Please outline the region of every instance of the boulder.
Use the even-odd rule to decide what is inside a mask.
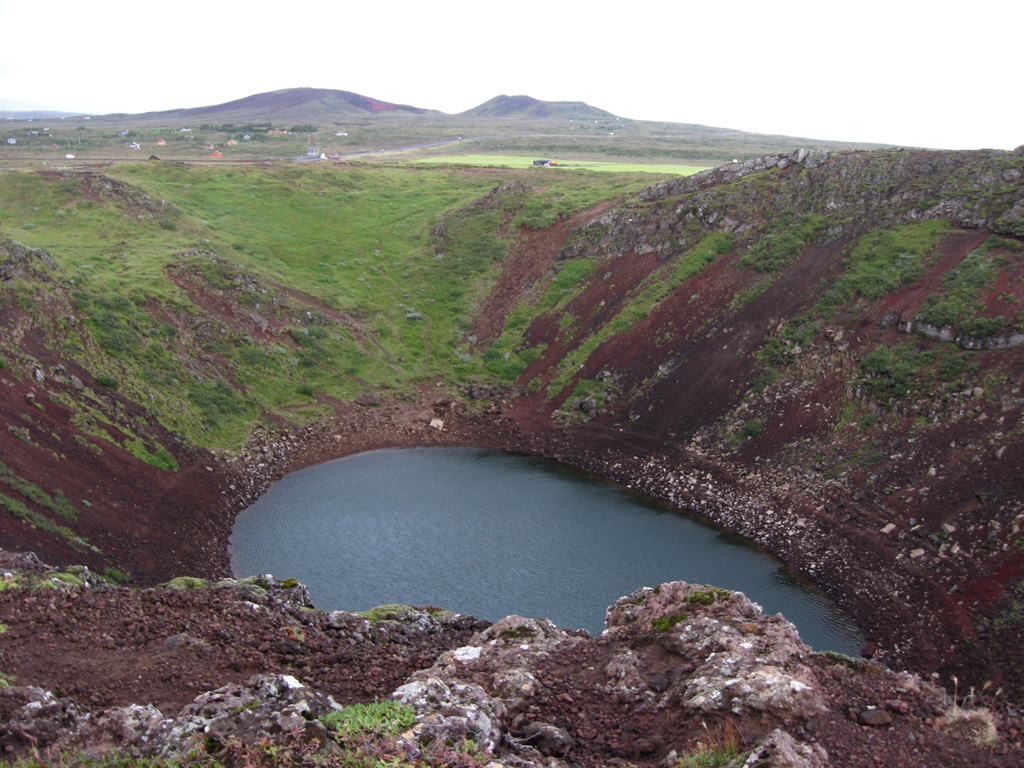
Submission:
[[[829,764],[827,751],[818,744],[809,744],[797,741],[786,731],[777,729],[761,740],[748,757],[744,764],[744,768],[826,768]]]
[[[825,693],[806,660],[812,650],[801,641],[795,627],[781,616],[763,617],[760,607],[741,593],[682,582],[671,582],[652,589],[648,587],[618,600],[608,611],[605,637],[628,642],[654,633],[661,648],[680,658],[679,666],[688,673],[679,676],[658,695],[661,702],[679,701],[684,708],[703,713],[730,712],[739,715],[768,714],[785,721],[815,717],[829,711]],[[624,672],[618,684],[625,690],[649,689],[649,678]]]

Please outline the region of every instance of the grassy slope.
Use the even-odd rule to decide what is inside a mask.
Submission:
[[[522,172],[523,179],[544,182],[528,206],[520,194],[467,209],[510,173],[294,166],[225,168],[145,164],[119,167],[116,176],[7,173],[3,180],[0,216],[5,231],[16,230],[20,243],[53,253],[64,288],[23,280],[5,301],[19,301],[55,348],[78,361],[86,371],[115,380],[123,393],[148,404],[169,428],[202,445],[236,444],[260,411],[284,415],[313,404],[317,393],[349,399],[360,391],[382,385],[397,386],[429,376],[465,379],[481,370],[458,346],[471,314],[474,293],[508,251],[507,235],[498,234],[500,224],[535,223],[638,189],[646,177],[601,175],[552,178]],[[37,309],[56,302],[86,322],[72,327]],[[432,231],[444,213],[449,217],[444,240]],[[11,365],[26,364],[10,343],[5,353]]]

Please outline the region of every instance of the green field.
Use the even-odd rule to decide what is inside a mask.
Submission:
[[[541,168],[545,171],[555,171],[563,169],[583,169],[606,172],[629,173],[648,173],[667,174],[677,176],[689,176],[707,169],[711,166],[701,166],[670,164],[653,164],[582,160],[558,161],[558,166]],[[460,165],[485,167],[534,168],[534,159],[542,159],[537,157],[474,154],[424,158],[413,162],[417,164],[438,165]]]
[[[106,389],[147,404],[147,411],[171,430],[200,445],[232,445],[242,440],[261,413],[301,421],[321,414],[326,398],[348,400],[368,389],[416,387],[425,379],[468,381],[494,367],[466,342],[479,293],[485,291],[522,228],[537,229],[608,200],[625,197],[659,177],[655,174],[558,173],[556,169],[481,169],[317,163],[206,165],[153,162],[111,165],[102,173],[71,174],[0,171],[0,225],[15,240],[53,255],[54,269],[11,281],[6,299],[30,314],[65,360],[74,360]],[[69,404],[82,428],[102,438],[101,409],[85,401]],[[13,345],[0,342],[0,353],[12,366],[32,366]],[[127,447],[155,458],[161,446],[142,441]],[[142,438],[142,424],[121,428]],[[210,302],[224,319],[212,322]]]

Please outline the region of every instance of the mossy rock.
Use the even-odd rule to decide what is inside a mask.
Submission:
[[[268,596],[269,592],[265,585],[265,582],[261,583],[256,580],[260,577],[247,577],[249,578],[239,580],[227,579],[216,582],[213,586],[218,587],[226,587],[239,590],[250,596],[255,598]]]
[[[46,581],[41,585],[46,586],[69,587],[81,587],[86,584],[82,579],[72,573],[62,572],[50,572],[46,576]]]
[[[689,618],[689,614],[685,612],[665,616],[651,620],[652,629],[659,631],[667,631],[681,622]]]
[[[398,620],[404,613],[420,611],[415,606],[403,604],[388,604],[375,607],[363,612],[355,614],[368,620],[373,623],[378,623],[384,621],[393,621]]]
[[[200,589],[210,587],[212,583],[207,580],[197,577],[184,576],[178,577],[157,586],[161,588],[180,589]]]
[[[730,598],[732,593],[727,590],[716,588],[712,588],[704,590],[699,590],[686,597],[685,602],[693,604],[699,604],[704,606],[708,606],[720,600],[724,601]]]

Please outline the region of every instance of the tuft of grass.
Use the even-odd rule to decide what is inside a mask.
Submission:
[[[348,741],[368,736],[383,737],[396,737],[411,728],[415,721],[415,710],[411,707],[396,701],[388,701],[353,704],[323,715],[320,719],[331,729]]]
[[[133,578],[131,574],[112,567],[107,567],[99,574],[107,581],[114,584],[123,586],[132,582]]]
[[[1002,693],[1001,687],[990,693],[991,682],[986,682],[981,689],[971,686],[967,695],[960,702],[958,697],[959,687],[959,680],[953,676],[954,688],[953,703],[944,714],[946,731],[959,738],[981,747],[992,747],[998,742],[998,731],[995,717],[990,708],[981,705],[981,701],[994,702]]]

